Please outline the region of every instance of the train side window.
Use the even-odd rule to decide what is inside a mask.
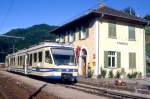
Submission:
[[[52,64],[52,59],[50,54],[48,50],[46,51],[45,52],[45,62],[48,63]]]
[[[19,55],[18,57],[18,67],[19,65]]]
[[[39,52],[38,55],[39,62],[42,62],[42,52]]]
[[[32,54],[30,54],[30,60],[29,63],[31,67],[32,65]]]
[[[22,56],[20,56],[20,66],[22,66]]]
[[[34,62],[37,62],[37,53],[34,53]]]
[[[25,57],[24,55],[22,61],[23,59],[23,66],[25,66]]]
[[[27,56],[27,63],[29,66],[29,58],[30,58],[28,53]]]
[[[15,56],[13,61],[14,63],[13,65],[15,66],[15,65]]]

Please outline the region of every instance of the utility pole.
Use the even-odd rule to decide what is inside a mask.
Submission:
[[[24,40],[25,38],[24,37],[12,36],[4,35],[0,35],[0,37],[8,38],[15,39],[20,39]],[[15,44],[13,44],[13,54],[15,51]],[[15,43],[14,41],[13,43]]]

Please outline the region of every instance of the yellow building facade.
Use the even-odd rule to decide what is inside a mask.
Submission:
[[[135,72],[139,72],[140,73],[144,76],[146,72],[145,61],[145,35],[144,26],[147,25],[147,21],[141,19],[134,16],[128,15],[120,11],[110,8],[106,6],[99,6],[101,7],[96,10],[94,10],[85,15],[82,16],[70,22],[65,24],[54,30],[51,32],[57,35],[57,37],[56,41],[60,43],[72,44],[72,45],[75,49],[77,60],[77,61],[79,68],[79,75],[92,77],[96,78],[97,76],[102,74],[101,73],[102,69],[107,71],[107,75],[110,70],[112,70],[116,75],[116,72],[124,70],[126,74]]]

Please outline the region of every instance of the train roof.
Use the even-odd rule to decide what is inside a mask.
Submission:
[[[72,48],[73,49],[72,45],[68,44],[62,44],[54,42],[44,41],[45,42],[41,42],[37,44],[33,45],[28,48],[26,48],[19,50],[15,53],[12,53],[7,55],[8,57],[13,56],[17,54],[27,53],[28,52],[32,50],[36,50],[36,49],[48,47],[53,48]]]
[[[72,45],[68,44],[62,44],[54,42],[44,41],[45,42],[41,42],[37,44],[31,46],[28,48],[32,48],[38,46],[43,46],[56,47],[62,47],[60,46],[68,47],[72,47]]]

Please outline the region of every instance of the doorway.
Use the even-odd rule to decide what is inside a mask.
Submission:
[[[81,55],[81,64],[82,76],[86,77],[87,65],[87,53],[86,49],[82,49],[81,52],[82,50]]]

